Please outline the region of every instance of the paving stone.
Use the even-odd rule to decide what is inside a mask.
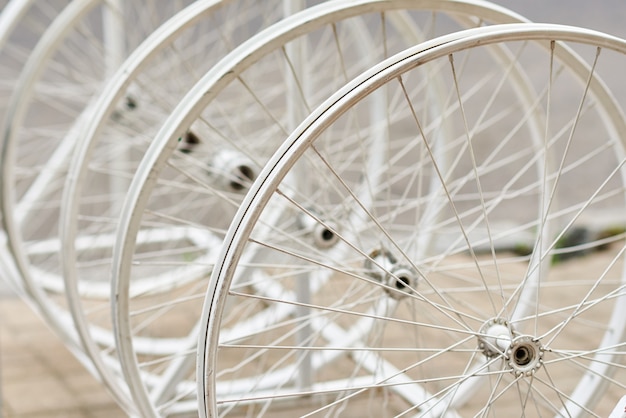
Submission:
[[[60,338],[51,331],[36,313],[25,303],[15,297],[0,299],[0,385],[2,397],[0,417],[5,418],[87,418],[122,417],[126,416],[99,381],[91,375],[64,345]]]

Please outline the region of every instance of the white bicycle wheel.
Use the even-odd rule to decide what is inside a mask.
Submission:
[[[31,0],[11,0],[0,6],[0,122],[4,122],[6,112],[9,99],[23,66],[36,43],[50,23],[67,4],[70,0],[64,0],[45,2],[35,2]],[[2,230],[1,235],[2,256],[5,274],[4,278],[16,293],[22,293],[21,279],[15,267],[10,253],[5,247],[6,239]]]
[[[495,20],[520,20],[514,14],[481,2],[341,2],[323,4],[284,21],[249,41],[220,61],[189,93],[164,124],[134,178],[130,196],[124,209],[114,256],[114,316],[117,342],[126,376],[134,388],[140,387],[145,376],[164,375],[162,388],[167,388],[175,399],[195,392],[193,368],[199,314],[203,290],[225,230],[245,191],[269,154],[305,114],[344,82],[379,60],[440,30],[482,24]],[[167,405],[158,402],[150,384],[144,383],[143,403],[157,416]],[[148,355],[139,346],[152,337],[155,347],[168,347],[167,352]],[[303,67],[285,58],[293,45],[301,45]],[[183,139],[189,130],[203,140],[191,153]],[[162,237],[167,237],[167,231],[179,231],[168,249]],[[384,105],[371,107],[373,117],[386,112]],[[147,291],[139,292],[142,283],[153,284]],[[150,237],[163,243],[152,246],[147,242]],[[317,239],[324,241],[324,231],[319,229]],[[531,91],[527,98],[530,104],[535,96]],[[295,68],[304,68],[304,77]]]
[[[72,349],[81,350],[80,342],[67,309],[59,256],[61,248],[58,236],[58,218],[63,183],[72,150],[79,139],[75,132],[89,117],[89,102],[100,90],[104,81],[115,71],[127,54],[166,19],[192,0],[170,1],[131,2],[92,0],[77,0],[69,3],[45,30],[24,65],[8,106],[2,140],[2,179],[0,183],[2,199],[3,223],[7,236],[7,246],[13,257],[25,295],[37,308],[45,319]],[[122,407],[130,413],[134,410],[121,382],[115,385],[109,384],[110,391]],[[91,371],[93,367],[87,358],[87,366]]]
[[[70,309],[85,349],[98,365],[104,380],[113,382],[121,378],[110,320],[110,259],[121,201],[141,157],[159,126],[187,90],[216,62],[239,43],[283,16],[282,0],[261,3],[255,0],[203,0],[195,2],[164,23],[133,52],[114,74],[90,109],[89,118],[77,135],[81,140],[73,152],[72,161],[67,162],[68,172],[61,208],[61,229],[63,276]],[[208,245],[219,246],[220,242],[206,242],[206,236],[195,234],[187,228],[177,227],[155,231],[140,238],[140,244],[153,248],[159,246],[175,246],[190,240],[199,247]],[[160,275],[134,282],[132,294],[166,293],[180,285],[181,277]],[[147,335],[134,345],[139,356],[173,355],[181,347],[156,336]],[[157,377],[144,375],[143,379],[155,392],[168,390],[160,386]],[[169,410],[195,409],[195,402],[187,406],[179,399],[168,406]],[[138,404],[139,414],[146,415],[145,408]],[[129,390],[131,394],[137,389],[131,384]],[[180,276],[195,273],[179,271]]]
[[[0,116],[4,119],[7,103],[20,72],[31,51],[49,24],[67,4],[71,0],[56,0],[43,3],[32,0],[9,0],[0,6]]]
[[[624,270],[625,232],[573,242],[571,233],[585,217],[603,216],[611,209],[622,212],[626,201],[626,157],[622,113],[615,102],[599,99],[608,92],[596,75],[625,60],[626,41],[591,31],[553,25],[524,24],[477,28],[415,46],[371,69],[341,89],[307,118],[272,157],[249,191],[230,228],[207,292],[199,348],[199,393],[206,395],[205,412],[207,416],[276,414],[279,410],[291,416],[331,416],[367,412],[374,416],[607,416],[626,386],[626,274]],[[530,75],[539,95],[532,109],[521,106],[510,84],[510,67],[494,65],[489,51],[495,46],[507,46],[516,56],[516,65]],[[331,250],[322,251],[307,244],[294,220],[303,218],[328,230],[337,242]],[[437,111],[420,89],[430,68],[446,80],[451,101]],[[563,41],[577,49],[588,62],[586,74],[576,74],[558,60]],[[292,314],[280,322],[245,324],[239,315],[292,308]],[[527,136],[523,130],[535,108],[545,115],[545,129],[539,140]],[[368,108],[381,90],[390,110],[385,121],[367,119]],[[367,167],[382,131],[387,133],[387,149],[376,172]],[[325,271],[331,278],[304,299],[295,289],[313,284]],[[271,264],[274,275],[257,282],[253,272],[259,263]],[[558,260],[602,249],[607,251],[584,260]],[[259,293],[258,287],[283,291]]]

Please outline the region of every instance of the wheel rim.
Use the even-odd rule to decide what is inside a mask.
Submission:
[[[273,143],[275,136],[286,135],[285,128],[278,123],[253,132],[263,132],[266,148],[250,151],[246,148],[259,141],[256,137],[248,138],[249,132],[242,133],[235,131],[230,136],[223,133],[219,129],[232,129],[228,124],[230,113],[242,113],[241,109],[255,109],[255,105],[251,107],[239,101],[234,109],[219,109],[221,101],[219,95],[228,91],[229,84],[246,70],[248,66],[265,56],[269,57],[272,50],[278,50],[281,44],[291,39],[298,32],[303,33],[314,30],[316,26],[326,23],[324,15],[318,11],[317,23],[311,24],[311,15],[303,15],[298,21],[295,17],[286,27],[276,26],[274,32],[270,31],[249,42],[222,61],[198,83],[173,113],[145,157],[131,186],[131,196],[124,206],[114,257],[114,288],[116,303],[114,307],[114,314],[116,318],[116,336],[119,346],[123,352],[127,353],[122,361],[128,378],[140,384],[143,365],[137,358],[136,351],[133,346],[138,339],[129,317],[134,316],[132,312],[137,309],[130,306],[136,304],[129,295],[131,282],[143,274],[135,266],[131,275],[132,258],[135,249],[136,237],[143,221],[148,229],[150,224],[166,224],[175,219],[183,220],[178,224],[188,224],[196,228],[204,222],[197,219],[199,211],[212,208],[209,213],[231,212],[241,197],[228,196],[223,189],[215,192],[216,202],[207,198],[202,204],[202,209],[198,208],[195,214],[181,214],[187,209],[187,205],[198,203],[186,195],[187,191],[181,187],[181,194],[174,188],[171,192],[153,190],[154,184],[145,184],[148,179],[162,179],[164,185],[172,185],[176,174],[182,174],[192,181],[205,177],[200,151],[190,156],[187,148],[181,148],[179,144],[190,128],[195,131],[193,119],[198,118],[199,112],[206,107],[212,99],[215,103],[215,112],[223,116],[227,122],[219,121],[221,127],[217,129],[209,123],[205,129],[213,132],[213,137],[224,140],[237,151],[246,150],[249,161],[253,161],[256,168],[261,167],[268,143]],[[341,16],[343,10],[349,10],[351,15],[359,15],[359,10],[371,12],[371,2],[363,2],[356,4],[349,2],[338,2],[318,8],[330,16],[334,13]],[[189,363],[195,349],[186,350],[181,347],[181,352],[188,353],[188,359],[183,359],[178,363],[172,361],[172,370],[179,366],[179,371],[173,372],[179,380],[183,373],[184,363]],[[171,203],[151,203],[152,208],[146,211],[144,207],[148,202],[144,198],[169,195],[176,196]],[[224,223],[218,226],[212,225],[206,229],[214,233],[223,234],[223,229],[227,224],[227,218]],[[255,142],[248,143],[241,139],[241,144],[234,144],[227,141],[231,136],[235,138],[242,136]],[[433,4],[426,2],[429,7],[448,9],[455,6],[442,3]],[[246,119],[246,122],[229,122],[236,127],[254,125]],[[189,340],[195,341],[196,326],[190,326]],[[165,169],[163,165],[174,149],[178,150]],[[390,6],[387,4],[372,2],[376,8],[382,10]],[[257,113],[266,114],[264,117],[274,118],[270,111],[257,109]],[[340,80],[345,80],[345,70],[339,69],[338,76]],[[393,3],[393,7],[402,10],[406,3]],[[215,143],[215,150],[227,147],[222,143]],[[215,185],[205,186],[207,197]],[[155,315],[154,326],[158,326],[159,321],[167,321],[159,318]],[[147,266],[151,264],[146,257],[141,263]],[[213,166],[211,152],[206,159]],[[181,381],[179,386],[183,388],[190,383]],[[175,207],[180,201],[186,201],[184,206]],[[149,212],[149,216],[142,219],[144,211]],[[259,115],[250,114],[251,121]],[[322,96],[310,99],[318,102]],[[142,396],[147,400],[150,396],[147,393]],[[418,4],[411,4],[411,7],[420,8]],[[289,63],[287,73],[293,70]],[[328,91],[328,85],[319,91]],[[175,306],[176,300],[171,300],[171,306]],[[511,15],[505,15],[503,19],[510,19]],[[252,83],[246,76],[245,83]],[[312,96],[318,92],[306,92]],[[209,97],[202,92],[210,91]],[[180,339],[181,343],[185,345],[185,339]],[[203,119],[199,118],[200,124],[204,124]],[[289,126],[289,122],[284,122],[284,126]],[[169,143],[163,142],[167,136]],[[173,211],[169,214],[164,214],[169,210]],[[465,21],[473,22],[472,18]],[[181,300],[185,303],[189,299]]]
[[[297,413],[339,413],[363,392],[379,392],[382,396],[365,396],[364,405],[429,416],[485,414],[514,399],[521,411],[549,414],[588,415],[607,386],[623,387],[623,323],[624,275],[622,271],[623,233],[612,238],[618,248],[602,259],[597,276],[570,281],[560,265],[548,266],[560,255],[602,246],[604,241],[592,239],[584,245],[563,244],[566,233],[582,215],[616,195],[619,206],[624,204],[623,186],[608,184],[624,182],[623,143],[612,127],[585,153],[572,151],[583,125],[581,113],[588,117],[597,108],[597,121],[604,121],[602,106],[587,96],[588,79],[579,84],[572,120],[564,122],[548,112],[544,176],[525,185],[518,183],[519,167],[507,175],[495,164],[491,173],[484,162],[492,164],[488,157],[467,150],[464,155],[475,186],[460,194],[454,190],[462,176],[431,170],[444,183],[449,207],[437,230],[457,224],[457,244],[423,255],[413,249],[416,238],[399,240],[401,227],[389,222],[399,201],[409,214],[423,202],[433,204],[437,196],[391,201],[393,181],[368,206],[358,202],[359,179],[342,164],[336,142],[350,135],[349,115],[357,113],[368,92],[394,84],[398,97],[410,97],[418,110],[406,110],[408,120],[421,122],[414,137],[429,142],[429,116],[417,108],[420,102],[411,95],[414,81],[400,63],[412,62],[405,69],[430,65],[441,59],[453,68],[465,51],[480,49],[477,45],[505,40],[562,39],[624,52],[624,42],[582,30],[537,26],[496,29],[483,28],[466,32],[467,38],[429,43],[413,50],[379,66],[352,83],[315,111],[277,152],[254,185],[232,224],[208,291],[200,346],[207,351],[199,370],[207,383],[199,389],[208,396],[208,414],[216,416],[237,406],[255,411],[271,411],[272,401],[292,397],[303,403]],[[283,234],[264,234],[265,217],[277,207],[288,207],[297,214],[310,204],[321,214],[324,194],[304,196],[286,180],[303,162],[318,170],[314,178],[328,182],[317,190],[330,190],[346,199],[328,200],[328,206],[358,212],[372,223],[360,233],[343,231],[350,228],[349,216],[333,219],[341,228],[335,231],[351,250],[351,256],[325,257],[301,245],[287,222],[273,226]],[[344,289],[335,276],[336,285],[310,304],[290,299],[266,298],[231,280],[247,270],[248,254],[260,253],[266,260],[277,254],[292,256],[289,263],[277,267],[285,278],[291,270],[326,269],[369,290],[379,289],[369,311],[338,291]],[[341,350],[354,366],[341,374],[337,365],[314,371],[338,375],[334,389],[320,384],[301,391],[289,378],[247,395],[221,392],[222,381],[245,375],[252,366],[236,359],[254,358],[255,373],[272,375],[275,364],[296,364],[300,354],[309,352],[319,360]],[[228,331],[229,307],[256,302],[270,305],[295,304],[309,308],[309,314],[277,326],[232,338]],[[588,177],[590,161],[606,146],[613,154],[604,177],[569,202],[565,197],[566,183],[577,176]],[[526,208],[523,192],[534,188],[534,221],[499,231],[497,207],[506,200]],[[293,341],[285,342],[278,335],[287,335],[292,328],[325,319],[324,327],[315,327],[308,345],[298,347]],[[503,237],[531,231],[531,255],[512,256]],[[407,266],[416,278],[417,287],[390,289],[377,278],[387,275],[408,284]],[[499,157],[518,156],[507,164],[533,166],[536,152],[507,152]],[[458,115],[463,125],[480,119],[480,111],[469,117],[471,98],[458,94],[469,115]],[[343,340],[325,336],[327,328],[344,322]],[[554,377],[561,366],[580,379],[575,390],[570,378]],[[369,367],[378,370],[370,381],[357,379]],[[604,304],[611,313],[599,317],[587,316]],[[471,124],[468,137],[479,142],[481,130]],[[545,104],[552,112],[564,105],[553,97]],[[365,328],[357,344],[349,337],[359,326]],[[592,342],[582,341],[575,327],[583,328]],[[412,351],[413,360],[401,360],[403,350]],[[546,91],[556,94],[558,83],[553,80]],[[436,161],[435,154],[424,148],[426,160]],[[481,242],[488,246],[485,256],[478,255]],[[306,400],[330,397],[308,407]],[[572,300],[565,299],[561,286],[570,290]],[[389,248],[396,252],[393,257],[380,258]],[[503,219],[511,218],[512,210],[503,208]],[[381,273],[371,276],[371,265],[378,266]],[[487,188],[490,175],[495,175],[494,187]],[[478,207],[478,218],[471,216],[471,206]],[[618,372],[618,380],[600,378]],[[406,404],[392,404],[405,396]],[[403,296],[389,299],[391,291]],[[430,227],[417,222],[417,230]],[[555,145],[559,136],[566,145]],[[553,154],[555,162],[548,161],[547,154]],[[480,239],[472,235],[485,230]],[[478,298],[481,288],[486,298]]]
[[[24,65],[9,104],[3,136],[2,168],[3,224],[7,233],[8,247],[15,261],[15,267],[27,298],[36,305],[44,318],[90,371],[100,374],[118,403],[129,412],[134,410],[122,383],[102,371],[109,368],[85,354],[68,311],[60,272],[62,260],[57,256],[60,249],[57,230],[62,178],[76,139],[76,129],[88,118],[90,110],[88,103],[111,71],[127,53],[123,48],[107,48],[113,44],[123,44],[129,48],[133,47],[181,4],[161,7],[158,14],[148,3],[136,8],[109,1],[105,6],[98,0],[82,0],[67,4],[45,30]],[[98,21],[103,21],[102,26],[111,25],[112,31],[119,35],[118,20],[132,15],[133,25],[124,27],[126,38],[112,37],[105,39],[99,31]],[[146,17],[149,12],[156,12],[148,19],[134,19],[138,16]],[[110,8],[120,7],[130,14],[126,15],[117,8],[113,13]],[[60,4],[39,5],[52,9]]]

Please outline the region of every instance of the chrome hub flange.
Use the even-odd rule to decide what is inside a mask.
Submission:
[[[389,251],[376,250],[370,253],[370,258],[365,260],[365,266],[369,276],[385,285],[385,292],[391,297],[395,299],[400,299],[405,297],[415,289],[418,283],[419,276],[415,269],[409,266],[398,263],[397,259]]]
[[[540,368],[543,361],[544,350],[539,341],[530,336],[525,335],[515,338],[512,342],[506,353],[509,365],[516,376],[531,376]]]
[[[479,332],[478,341],[479,339],[479,349],[483,351],[484,355],[489,358],[505,355],[513,339],[513,331],[510,324],[506,319],[498,317],[499,318],[493,318],[484,323]]]

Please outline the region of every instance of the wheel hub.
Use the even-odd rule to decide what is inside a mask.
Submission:
[[[340,242],[340,237],[336,231],[340,231],[338,225],[334,222],[323,220],[311,210],[312,215],[301,213],[298,220],[300,226],[307,237],[311,239],[312,243],[316,248],[324,250],[330,249]]]
[[[508,320],[501,318],[492,318],[483,324],[479,332],[478,338],[479,342],[479,348],[487,358],[491,359],[497,356],[502,356],[506,361],[512,372],[517,376],[529,376],[542,366],[544,349],[539,340],[529,335],[516,335],[514,330]]]
[[[516,376],[524,375],[527,376],[531,376],[542,365],[544,349],[538,340],[530,336],[524,335],[514,339],[506,352],[509,365]]]
[[[401,264],[390,252],[382,250],[376,250],[370,253],[370,258],[365,260],[365,267],[370,277],[380,282],[385,285],[385,292],[391,297],[395,299],[400,299],[405,297],[415,289],[418,283],[419,274],[412,267]]]
[[[503,318],[492,318],[483,324],[479,333],[479,347],[483,352],[486,357],[490,358],[497,356],[505,355],[507,350],[509,347],[513,338],[513,331],[507,320]]]

